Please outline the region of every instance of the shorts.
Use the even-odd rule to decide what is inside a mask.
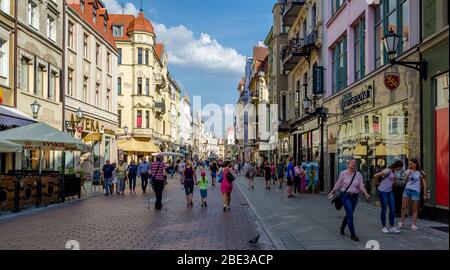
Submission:
[[[420,193],[415,190],[409,189],[405,189],[404,193],[403,194],[403,198],[409,198],[413,201],[420,201]]]
[[[292,186],[293,185],[293,181],[291,177],[287,177],[287,184],[288,186]]]
[[[278,174],[278,179],[283,179],[284,178],[284,174]]]
[[[265,176],[265,179],[266,181],[270,181],[271,180],[271,176]]]
[[[200,194],[202,199],[207,198],[207,190],[205,189],[206,190],[201,189],[200,192]]]
[[[184,186],[186,195],[188,195],[193,194],[194,190],[194,182],[192,181],[185,181]]]
[[[216,177],[216,172],[212,172],[211,175],[212,177]]]
[[[278,180],[277,179],[276,175],[272,175],[272,180],[274,181]]]

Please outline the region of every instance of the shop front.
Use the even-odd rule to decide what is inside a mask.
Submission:
[[[380,72],[356,84],[345,91],[325,100],[324,106],[329,109],[330,117],[327,123],[326,140],[325,171],[326,187],[332,189],[340,172],[346,169],[348,161],[354,158],[357,162],[357,169],[362,173],[366,187],[369,193],[376,197],[376,186],[372,179],[374,174],[384,169],[397,160],[403,161],[405,170],[409,159],[420,156],[420,132],[419,81],[416,72],[403,69],[397,73],[399,81],[397,89],[388,88],[385,83],[386,75],[392,72]],[[397,176],[397,184],[404,184],[404,170],[400,170]]]
[[[109,122],[92,117],[86,116],[81,119],[78,118],[75,111],[66,110],[66,131],[75,138],[83,141],[90,147],[90,152],[66,152],[65,165],[68,170],[82,175],[83,187],[83,191],[87,193],[101,190],[100,182],[101,169],[107,160],[117,164],[118,160],[118,154],[116,135],[117,126]]]

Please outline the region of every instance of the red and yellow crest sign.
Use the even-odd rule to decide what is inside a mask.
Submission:
[[[387,89],[391,91],[393,91],[397,89],[399,87],[400,83],[400,73],[398,72],[386,72],[384,75],[384,83]]]

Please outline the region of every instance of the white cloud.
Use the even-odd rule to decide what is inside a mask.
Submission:
[[[124,10],[122,10],[122,4],[117,0],[103,0],[109,13],[112,14],[122,14],[122,11],[124,11],[124,14],[130,14],[136,16],[139,14],[139,10],[133,3],[127,2],[124,6]]]
[[[183,25],[172,27],[167,27],[162,24],[154,24],[156,33],[158,40],[165,44],[169,57],[169,62],[175,65],[186,67],[192,67],[216,73],[220,73],[243,74],[245,65],[245,57],[232,48],[225,47],[205,33],[201,33],[199,37],[195,37],[194,33]]]

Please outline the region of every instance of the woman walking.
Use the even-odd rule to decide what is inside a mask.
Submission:
[[[298,192],[300,193],[300,188],[301,176],[302,172],[300,167],[298,163],[297,163],[294,168],[294,194]]]
[[[276,167],[274,163],[272,162],[270,166],[271,168],[271,175],[273,183],[274,186],[276,183],[277,178],[276,175],[277,177],[276,172]]]
[[[421,169],[418,159],[412,158],[409,163],[409,169],[404,173],[406,174],[405,179],[407,179],[407,183],[403,195],[401,214],[401,221],[398,225],[399,229],[405,224],[405,217],[409,209],[409,203],[411,199],[413,203],[413,223],[411,227],[413,231],[419,230],[416,224],[418,215],[419,205],[421,197],[421,183],[424,191],[428,189],[427,188],[426,175]],[[428,200],[428,195],[425,195],[424,198]]]
[[[183,173],[183,183],[185,190],[186,198],[187,202],[187,206],[193,206],[192,198],[193,198],[194,187],[197,183],[197,177],[194,169],[190,160],[187,160],[186,165],[186,167]]]
[[[381,181],[378,188],[381,207],[381,212],[380,216],[382,225],[383,226],[382,231],[384,233],[401,233],[398,229],[394,227],[395,221],[395,200],[393,190],[393,186],[395,182],[396,176],[396,172],[403,168],[403,161],[397,161],[388,168],[374,175],[375,182],[381,177],[383,177]],[[386,227],[386,217],[387,207],[389,207],[389,218],[390,228]]]
[[[246,162],[244,166],[245,176],[247,177],[248,181],[248,186],[249,190],[252,189],[254,189],[254,177],[255,173],[254,168],[251,164],[252,163]]]
[[[348,225],[351,235],[351,239],[354,241],[359,241],[359,239],[356,235],[355,230],[353,219],[353,214],[355,210],[358,200],[359,193],[363,192],[367,200],[369,200],[370,196],[365,189],[362,174],[356,170],[356,161],[357,160],[353,159],[348,162],[348,169],[340,173],[339,178],[329,196],[330,198],[334,195],[336,191],[345,192],[342,196],[342,201],[346,214],[343,220],[341,225],[340,230],[341,235],[345,235],[345,227]]]
[[[292,198],[295,197],[292,193],[293,185],[294,183],[295,171],[293,163],[293,159],[291,158],[287,166],[287,170],[286,174],[288,190],[287,189],[288,194],[288,198]]]
[[[224,166],[222,173],[221,190],[223,197],[224,204],[223,211],[226,212],[227,210],[231,210],[230,206],[231,200],[231,194],[233,187],[232,179],[229,177],[236,177],[232,174],[235,173],[231,162],[227,161]]]
[[[216,161],[213,161],[213,162],[210,168],[211,173],[212,185],[213,186],[215,186],[217,174],[218,172],[218,167]]]
[[[132,159],[130,163],[127,168],[127,176],[129,184],[130,193],[136,193],[135,191],[136,183],[136,179],[138,170],[138,166],[136,165],[134,160]]]
[[[165,180],[167,176],[166,173],[166,165],[161,156],[157,156],[156,161],[152,163],[150,170],[150,174],[152,181],[152,186],[154,190],[156,198],[155,207],[156,210],[161,210],[162,208],[162,195],[165,185]]]
[[[271,182],[271,171],[272,171],[270,166],[267,160],[266,162],[265,160],[264,165],[264,169],[265,185],[266,190],[270,190]]]
[[[124,195],[125,187],[125,179],[126,169],[124,165],[123,166],[123,161],[119,161],[119,164],[115,170],[116,174],[117,182],[117,194],[119,194]]]

